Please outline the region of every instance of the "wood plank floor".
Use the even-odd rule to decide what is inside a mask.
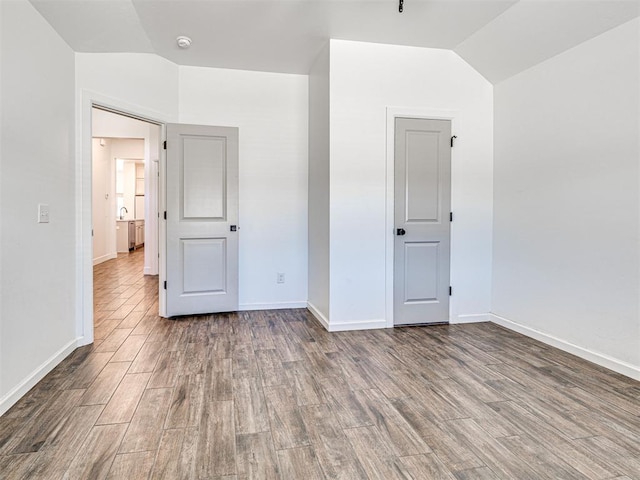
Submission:
[[[95,267],[95,344],[76,350],[0,419],[0,478],[5,479],[385,479],[640,479],[640,384],[492,324],[479,324],[336,333],[328,334],[306,310],[264,311],[163,320],[157,314],[157,279],[142,277],[142,250]]]

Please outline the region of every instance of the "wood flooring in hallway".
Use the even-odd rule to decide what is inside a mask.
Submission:
[[[337,333],[327,333],[306,310],[244,312],[167,320],[157,317],[157,278],[142,276],[142,250],[95,267],[95,344],[76,350],[0,419],[0,479],[26,479],[214,479],[218,480],[409,479],[640,479],[640,383],[489,323]]]

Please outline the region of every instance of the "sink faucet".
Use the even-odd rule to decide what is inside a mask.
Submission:
[[[124,219],[124,216],[123,209],[125,213],[128,213],[128,210],[124,206],[120,208],[120,218],[121,220]]]

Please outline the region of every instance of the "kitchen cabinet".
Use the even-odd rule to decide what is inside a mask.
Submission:
[[[144,224],[144,220],[136,220],[135,223],[135,237],[134,248],[138,248],[144,245],[144,228],[145,228]]]
[[[138,220],[134,221],[130,220],[120,220],[116,222],[116,234],[117,252],[121,253],[125,252],[129,252],[144,245],[145,236],[144,227],[145,229],[144,220]]]
[[[125,220],[118,220],[116,223],[116,247],[118,253],[125,253],[129,251],[129,221]]]

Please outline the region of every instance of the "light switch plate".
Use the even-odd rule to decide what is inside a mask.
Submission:
[[[38,223],[49,223],[49,205],[47,204],[38,204]]]

